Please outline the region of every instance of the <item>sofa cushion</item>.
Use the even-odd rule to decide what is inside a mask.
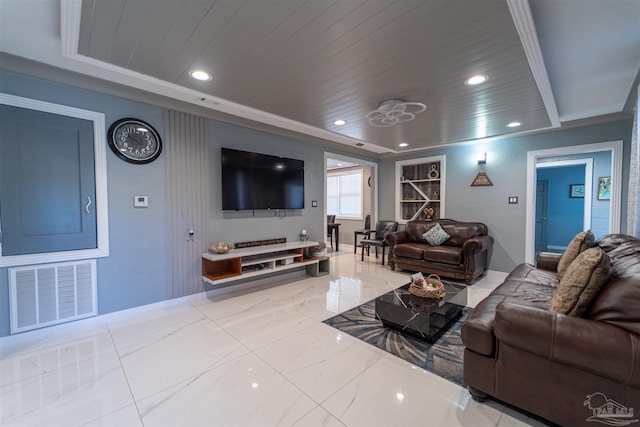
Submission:
[[[439,246],[452,237],[446,233],[439,223],[436,223],[432,228],[425,232],[422,236],[431,246]]]
[[[640,240],[629,235],[617,234],[610,234],[600,238],[596,244],[608,254],[611,262],[610,279],[604,286],[593,302],[586,317],[590,319],[609,323],[640,336],[640,281]]]
[[[558,264],[557,270],[559,279],[561,280],[569,266],[581,252],[594,246],[594,234],[589,230],[578,233],[573,239],[572,239],[562,256]]]
[[[426,248],[423,252],[423,260],[428,261],[435,262],[452,265],[458,265],[462,264],[462,249],[458,247],[439,246],[435,247],[430,247]]]
[[[549,310],[553,312],[575,316],[582,316],[587,310],[595,297],[603,286],[609,280],[610,263],[608,255],[600,248],[595,247],[586,250],[578,255],[575,259],[569,266],[560,281],[551,302]]]
[[[422,260],[424,251],[427,248],[431,248],[425,243],[405,243],[398,245],[393,246],[393,256],[396,257],[415,259],[418,260]]]

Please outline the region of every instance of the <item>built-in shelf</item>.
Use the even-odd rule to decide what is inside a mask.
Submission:
[[[316,271],[317,267],[309,270],[308,266],[318,265],[319,258],[304,258],[305,248],[316,246],[318,242],[306,241],[300,241],[236,249],[224,254],[206,253],[202,254],[202,276],[204,281],[212,285],[217,285],[237,280],[260,276],[267,274],[295,269],[307,266],[307,271]]]
[[[425,158],[414,159],[396,162],[396,217],[398,222],[403,224],[411,220],[434,220],[444,217],[445,179],[445,155]],[[432,208],[434,213],[428,217],[425,212],[426,208]]]

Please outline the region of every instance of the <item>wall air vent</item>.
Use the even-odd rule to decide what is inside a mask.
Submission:
[[[12,334],[94,316],[97,315],[96,274],[96,260],[84,260],[72,262],[9,268],[9,281],[11,328]]]

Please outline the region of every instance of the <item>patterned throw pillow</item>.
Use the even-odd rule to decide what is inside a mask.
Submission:
[[[589,230],[577,234],[572,240],[563,254],[557,266],[558,279],[562,280],[563,276],[570,265],[581,252],[594,246],[594,234]]]
[[[432,246],[437,246],[441,245],[448,240],[451,236],[443,229],[439,223],[436,223],[434,226],[423,234],[423,238]]]
[[[608,255],[598,247],[594,247],[586,250],[577,256],[568,268],[559,283],[550,305],[549,310],[556,313],[565,314],[573,316],[581,316],[586,313],[591,303],[604,285],[609,280],[610,266],[610,261]]]

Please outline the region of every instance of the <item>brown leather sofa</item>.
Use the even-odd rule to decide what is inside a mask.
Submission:
[[[415,220],[407,222],[405,230],[389,233],[384,240],[389,246],[389,266],[393,269],[397,268],[437,275],[450,278],[461,279],[468,285],[476,278],[486,273],[488,266],[488,252],[495,240],[489,235],[485,224],[473,222],[464,222],[447,219],[441,219],[434,221]],[[440,246],[432,246],[424,240],[423,234],[438,223],[451,237]]]
[[[490,396],[563,426],[593,425],[586,420],[603,422],[602,415],[609,411],[636,411],[635,420],[640,413],[640,239],[620,234],[610,234],[602,237],[594,243],[608,255],[611,267],[608,280],[592,301],[582,318],[555,313],[548,309],[558,284],[557,265],[561,254],[542,253],[538,256],[537,267],[527,264],[518,265],[492,293],[478,304],[462,325],[462,339],[464,346],[464,380],[475,399],[480,401]]]

